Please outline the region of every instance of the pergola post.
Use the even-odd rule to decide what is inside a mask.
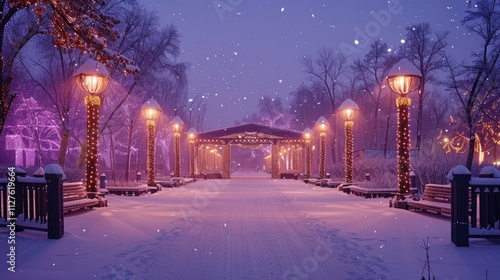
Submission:
[[[279,169],[279,144],[278,144],[275,142],[273,142],[271,149],[271,177],[274,179],[278,179],[279,177],[280,170]]]
[[[294,145],[293,152],[293,169],[298,172],[300,172],[301,168],[300,163],[301,163],[299,159],[299,147],[296,145]]]
[[[222,147],[222,178],[225,179],[230,179],[231,175],[230,173],[231,161],[231,149],[229,144],[223,144]]]

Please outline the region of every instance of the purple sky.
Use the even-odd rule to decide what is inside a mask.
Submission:
[[[139,0],[147,9],[157,11],[163,25],[174,23],[182,36],[182,54],[180,60],[191,63],[189,74],[189,96],[203,95],[208,105],[207,120],[205,130],[228,126],[254,112],[258,99],[263,96],[279,96],[286,100],[289,92],[308,79],[302,71],[301,60],[304,55],[316,55],[317,51],[324,47],[332,48],[338,51],[348,46],[357,51],[349,56],[354,59],[364,55],[372,41],[380,37],[396,51],[405,35],[407,26],[425,21],[430,23],[434,31],[450,30],[449,43],[449,51],[453,53],[457,60],[467,60],[473,48],[480,47],[473,43],[473,38],[461,24],[467,5],[466,0],[426,0],[374,1],[360,0],[338,1],[296,1],[230,0],[205,1],[193,0]],[[375,20],[376,14],[390,14],[390,19],[380,23]],[[357,45],[353,42],[357,39],[361,42]],[[360,29],[365,35],[358,36]]]

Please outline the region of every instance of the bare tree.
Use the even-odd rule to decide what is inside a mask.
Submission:
[[[448,100],[440,95],[436,92],[432,93],[435,97],[431,99],[430,103],[428,107],[428,112],[423,115],[428,116],[428,120],[424,119],[424,122],[428,123],[429,128],[432,124],[432,130],[428,130],[431,132],[431,138],[430,136],[431,141],[429,146],[430,148],[429,152],[431,153],[435,152],[434,145],[434,141],[439,130],[442,126],[447,116],[450,112],[450,106]]]
[[[445,67],[445,63],[443,59],[444,51],[447,45],[446,39],[449,33],[450,32],[434,33],[433,35],[429,23],[425,22],[412,26],[407,27],[406,41],[403,48],[407,57],[420,71],[422,76],[418,91],[418,105],[416,137],[416,146],[417,156],[421,150],[423,109],[424,99],[429,94],[425,91],[427,83],[431,83],[435,82],[433,74],[436,70],[439,70]]]
[[[373,102],[374,106],[370,107],[373,109],[371,118],[372,117],[373,122],[372,127],[373,134],[371,137],[371,147],[378,148],[379,144],[379,127],[380,117],[379,115],[383,106],[384,96],[392,94],[387,89],[385,79],[390,69],[399,58],[399,57],[389,52],[387,44],[377,39],[370,45],[370,49],[363,59],[356,59],[352,67],[356,77],[360,82],[362,88],[366,96]],[[391,103],[386,113],[386,119],[385,140],[384,149],[387,150],[388,140],[388,129],[390,125],[390,118],[393,107]]]
[[[101,61],[109,64],[113,62],[126,71],[136,71],[136,68],[126,66],[132,63],[127,58],[109,49],[106,44],[108,40],[112,41],[118,38],[118,34],[114,27],[118,21],[103,12],[108,1],[88,1],[84,0],[64,1],[57,1],[43,0],[34,2],[29,0],[1,0],[0,5],[0,56],[0,62],[0,134],[2,133],[11,105],[18,92],[12,89],[12,84],[15,80],[13,68],[18,55],[31,39],[39,35],[47,35],[53,39],[53,45],[66,52],[75,49],[83,53],[91,54]]]
[[[485,106],[486,102],[493,94],[497,94],[499,85],[498,80],[495,76],[499,67],[498,59],[500,58],[500,48],[498,48],[500,32],[500,19],[499,2],[495,0],[491,1],[481,0],[477,2],[476,7],[466,12],[466,15],[462,22],[466,27],[468,31],[478,36],[482,48],[473,54],[474,61],[469,65],[458,65],[451,58],[446,57],[446,63],[449,73],[446,85],[458,100],[462,108],[462,115],[469,131],[468,140],[468,150],[466,164],[467,168],[471,169],[474,157],[476,141],[476,134],[477,122],[482,116],[482,110]]]
[[[260,123],[270,126],[284,127],[289,127],[289,122],[286,117],[284,103],[280,97],[272,98],[268,96],[264,96],[258,100],[258,104],[257,106],[259,111],[259,115]]]
[[[316,82],[310,85],[301,84],[297,89],[289,93],[290,97],[288,112],[292,119],[291,123],[291,127],[298,130],[302,130],[306,127],[313,128],[316,121],[324,112],[329,110],[331,105],[330,104],[328,94],[325,87],[320,82]]]
[[[102,125],[100,131],[104,131],[110,121],[127,99],[136,91],[144,92],[148,94],[147,98],[154,96],[162,107],[164,113],[168,113],[170,107],[176,108],[180,102],[186,104],[187,88],[187,64],[176,62],[180,52],[180,36],[175,26],[171,25],[164,28],[159,28],[159,20],[156,12],[147,11],[138,4],[134,2],[119,11],[114,16],[121,21],[116,27],[122,35],[119,40],[113,42],[113,47],[119,52],[131,58],[142,71],[132,77],[128,76],[117,70],[110,73],[116,83],[108,90],[115,100],[113,106],[103,118]]]
[[[335,53],[333,49],[328,49],[324,48],[319,51],[316,59],[314,60],[310,57],[304,57],[302,63],[304,68],[303,71],[314,81],[322,83],[325,87],[328,93],[330,101],[333,119],[331,123],[332,130],[334,135],[337,135],[336,117],[335,112],[340,101],[340,96],[338,96],[338,89],[341,85],[340,80],[348,70],[349,66],[347,57],[343,53],[339,52]],[[337,146],[334,140],[332,150],[332,158],[334,165],[337,160],[337,152],[336,154]]]
[[[51,104],[47,109],[52,111],[57,120],[60,130],[61,140],[57,163],[64,168],[69,143],[70,133],[75,127],[72,122],[77,110],[78,98],[75,93],[75,86],[73,82],[73,77],[76,69],[75,65],[79,65],[82,58],[79,54],[72,52],[65,53],[53,47],[53,43],[45,37],[35,41],[38,52],[25,52],[28,54],[20,56],[19,60],[32,83],[36,84],[38,89],[47,99]]]

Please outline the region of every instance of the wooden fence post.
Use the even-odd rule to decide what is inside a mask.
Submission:
[[[62,195],[62,181],[63,173],[62,169],[59,165],[55,164],[50,164],[45,167],[45,178],[47,182],[47,198],[48,230],[48,239],[60,239],[64,234],[63,200]]]
[[[468,202],[469,182],[471,179],[471,174],[469,170],[463,166],[457,166],[449,172],[453,175],[448,177],[451,181],[451,193],[452,197],[451,208],[451,238],[453,243],[458,247],[469,247],[469,232],[468,209],[469,209]]]

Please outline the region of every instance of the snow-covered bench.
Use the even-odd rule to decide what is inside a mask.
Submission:
[[[388,198],[392,197],[397,193],[397,189],[391,188],[367,188],[357,185],[351,185],[347,186],[341,188],[344,192],[351,193],[357,196],[362,196],[366,198],[374,198],[381,197]],[[416,193],[418,189],[414,188],[411,188],[410,191],[412,193]]]
[[[109,193],[112,194],[120,195],[133,196],[140,196],[141,194],[145,194],[148,192],[149,188],[145,185],[140,185],[142,186],[115,186],[117,187],[112,186],[106,187]]]
[[[411,209],[417,209],[435,212],[438,214],[442,214],[451,215],[451,185],[426,184],[424,189],[423,198],[415,198],[408,200],[408,207]]]
[[[104,195],[100,193],[88,193],[85,191],[85,187],[82,182],[76,182],[72,183],[63,183],[63,188],[62,192],[63,200],[63,207],[64,213],[73,211],[71,210],[99,207],[107,206],[107,202],[105,198],[103,198]]]

